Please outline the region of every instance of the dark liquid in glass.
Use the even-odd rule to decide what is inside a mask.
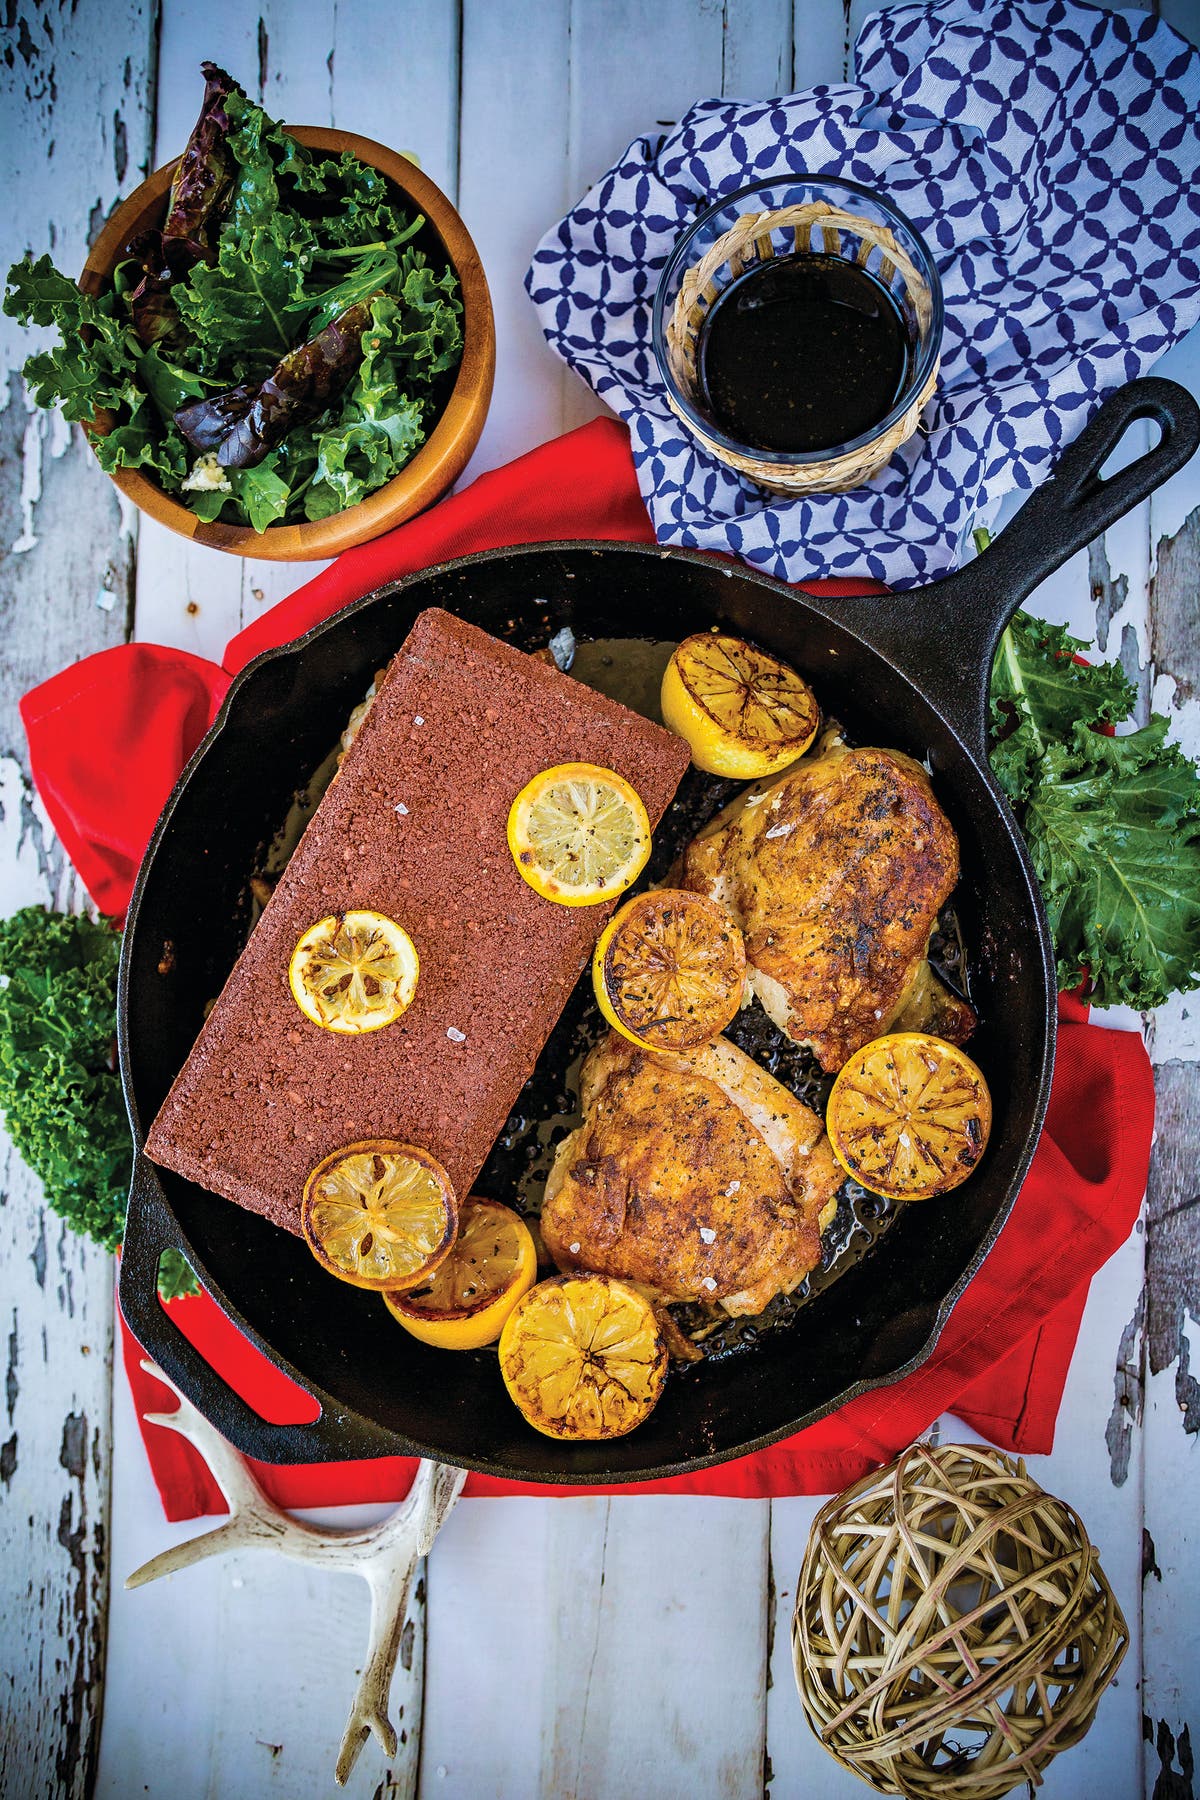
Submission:
[[[734,281],[720,296],[707,315],[699,346],[698,371],[703,397],[715,422],[740,445],[777,451],[810,451],[841,446],[871,429],[889,413],[909,378],[913,351],[901,309],[887,288],[870,272],[837,256],[811,253],[768,259]]]

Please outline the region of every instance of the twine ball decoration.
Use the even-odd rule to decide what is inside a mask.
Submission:
[[[820,200],[744,215],[684,274],[666,330],[666,353],[672,379],[694,407],[704,408],[698,375],[698,350],[707,314],[723,290],[747,270],[776,256],[813,252],[842,257],[868,268],[896,297],[922,334],[929,328],[933,296],[918,270],[888,227]],[[748,450],[734,450],[712,438],[682,411],[668,388],[667,401],[686,428],[714,455],[760,486],[784,494],[843,492],[859,486],[884,465],[918,428],[923,410],[935,390],[939,366],[936,360],[920,391],[912,393],[904,413],[886,430],[846,454],[789,464],[769,461]]]
[[[1078,1515],[1027,1477],[1023,1463],[989,1447],[917,1444],[825,1505],[815,1518],[798,1584],[792,1636],[796,1678],[806,1716],[825,1749],[879,1792],[926,1800],[994,1800],[1024,1782],[1036,1787],[1052,1757],[1083,1738],[1128,1646],[1128,1629]]]

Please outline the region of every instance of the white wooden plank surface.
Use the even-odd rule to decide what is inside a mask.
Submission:
[[[1200,1717],[1200,1535],[1195,1504],[1200,1422],[1200,1264],[1196,1174],[1200,1147],[1200,996],[1176,996],[1152,1021],[1151,1040],[1159,1077],[1159,1127],[1147,1219],[1147,1279],[1140,1305],[1127,1321],[1142,1382],[1145,1580],[1143,1589],[1145,1757],[1147,1793],[1184,1792],[1192,1774]],[[1174,729],[1191,756],[1200,758],[1200,661],[1194,636],[1173,626],[1197,619],[1197,582],[1200,577],[1200,478],[1186,470],[1152,497],[1150,539],[1155,590],[1153,705],[1171,715]],[[1200,394],[1200,332],[1195,332],[1161,362],[1160,369]],[[1200,13],[1175,6],[1166,16],[1200,40]]]
[[[422,1791],[456,1800],[526,1795],[619,1796],[635,1793],[668,1800],[760,1794],[766,1639],[766,1503],[653,1497],[532,1502],[518,1499],[460,1503],[431,1557]]]
[[[113,1539],[114,1601],[110,1624],[107,1703],[96,1790],[97,1800],[126,1800],[138,1794],[172,1800],[256,1800],[272,1794],[293,1799],[328,1792],[353,1688],[367,1645],[368,1602],[362,1582],[312,1571],[265,1553],[215,1560],[126,1594],[119,1583],[151,1553],[196,1534],[196,1524],[166,1525],[147,1470],[127,1382],[119,1378],[114,1393]],[[417,1594],[412,1668],[398,1668],[391,1713],[402,1738],[397,1759],[389,1767],[373,1742],[367,1745],[344,1791],[353,1800],[365,1800],[381,1791],[391,1800],[413,1792],[419,1740],[423,1597]],[[387,1509],[339,1509],[339,1524],[364,1524]]]
[[[422,1795],[727,1795],[859,1793],[808,1735],[791,1683],[786,1626],[812,1503],[649,1500],[466,1502],[454,1514],[430,1561]],[[659,131],[693,100],[717,91],[751,95],[843,76],[848,23],[841,0],[717,0],[669,0],[654,9],[598,0],[463,0],[462,6],[275,0],[258,8],[164,0],[155,161],[177,151],[193,121],[201,56],[223,60],[285,118],[343,124],[411,150],[459,202],[490,270],[500,362],[494,407],[471,472],[497,464],[596,411],[594,401],[545,350],[520,284],[533,241],[635,135]],[[253,1560],[204,1565],[134,1594],[114,1593],[99,1792],[114,1797],[323,1793],[365,1632],[365,1598],[358,1587]],[[1114,1486],[1105,1442],[1124,1330],[1138,1316],[1142,1239],[1133,1239],[1094,1284],[1052,1458],[1039,1459],[1038,1476],[1083,1511],[1136,1635],[1143,1479],[1164,1581],[1151,1580],[1147,1605],[1147,1707],[1168,1726],[1176,1764],[1184,1721],[1197,1716],[1194,1667],[1175,1612],[1195,1556],[1178,1496],[1194,1471],[1175,1396],[1178,1365],[1148,1379],[1144,1432],[1134,1392],[1125,1480]],[[193,552],[157,527],[143,526],[137,570],[137,635],[218,655],[228,635],[303,578],[300,571]],[[1107,1696],[1092,1735],[1052,1773],[1049,1795],[1124,1800],[1140,1788],[1136,1642],[1119,1687]],[[116,1390],[113,1559],[117,1576],[195,1527],[166,1527],[157,1508],[123,1380]],[[1108,571],[1127,585],[1107,632],[1147,656],[1150,530],[1145,509],[1107,538]],[[1092,637],[1096,618],[1087,558],[1079,558],[1038,595],[1038,609]],[[49,488],[31,518],[52,524],[74,558],[102,551],[121,570],[119,520],[99,523],[84,548],[66,491]],[[350,1791],[399,1793],[416,1771],[412,1741],[392,1771],[368,1744]],[[110,125],[94,105],[77,116],[72,165],[86,191]],[[99,26],[82,0],[70,55],[91,73],[97,35],[114,42],[113,8]],[[58,1527],[52,1484],[27,1497],[48,1542]],[[31,243],[43,203],[33,175],[21,195]],[[1181,487],[1160,530],[1173,536],[1190,506]],[[57,1325],[62,1347],[75,1354],[85,1334],[79,1321]],[[45,1439],[32,1464],[44,1484],[56,1446]],[[1187,1021],[1175,1021],[1171,1043],[1195,1054]],[[68,653],[48,644],[40,674]],[[108,486],[84,470],[102,504]],[[1135,1375],[1145,1347],[1133,1328]],[[1200,386],[1195,363],[1176,371]],[[1147,1794],[1160,1765],[1151,1749]],[[765,1657],[775,1625],[769,1690]]]
[[[0,1793],[84,1795],[95,1769],[102,1688],[108,1575],[109,1402],[112,1317],[111,1259],[70,1235],[44,1206],[39,1185],[5,1144],[0,1154],[0,1323],[6,1373],[0,1460]],[[111,486],[61,424],[27,408],[18,372],[28,346],[15,322],[0,316],[0,600],[4,653],[0,676],[0,911],[33,902],[74,905],[80,898],[32,790],[15,700],[23,689],[76,656],[123,639],[128,608],[131,547]],[[4,140],[4,249],[12,255],[51,248],[67,269],[81,268],[92,232],[118,198],[141,179],[148,148],[147,72],[151,50],[151,7],[136,0],[114,0],[102,10],[108,56],[99,66],[88,41],[102,8],[83,0],[78,34],[68,4],[10,6],[5,19],[6,58],[0,61],[0,127]]]
[[[571,203],[566,156],[568,92],[563,76],[569,62],[570,0],[463,0],[459,205],[487,271],[496,319],[497,367],[491,411],[465,479],[501,464],[557,434],[562,428],[568,373],[547,346],[522,286],[532,250],[547,225]]]

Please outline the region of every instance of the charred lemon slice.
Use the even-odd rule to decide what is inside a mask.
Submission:
[[[632,884],[645,865],[651,849],[651,830],[644,804],[630,784],[611,770],[586,763],[566,763],[542,771],[518,794],[510,811],[507,829],[509,847],[521,876],[543,898],[569,906],[592,905],[612,900]]]
[[[665,724],[688,742],[697,769],[736,779],[756,779],[779,771],[808,750],[820,723],[820,710],[811,689],[792,668],[740,639],[714,631],[689,637],[678,646],[665,669],[661,691],[661,712]]]
[[[332,1153],[314,1168],[305,1184],[301,1218],[303,1233],[314,1255],[329,1272],[354,1285],[374,1290],[407,1289],[428,1278],[449,1253],[457,1232],[458,1212],[454,1191],[445,1169],[425,1151],[413,1145],[378,1139],[351,1144]]]
[[[635,1289],[613,1278],[596,1275],[558,1277],[542,1282],[528,1292],[508,1318],[501,1335],[499,1349],[501,1371],[508,1392],[530,1425],[555,1439],[589,1440],[613,1438],[630,1432],[648,1416],[660,1396],[667,1369],[667,1350],[650,1302]]]
[[[413,942],[401,926],[383,914],[365,909],[324,917],[303,934],[293,951],[288,970],[289,989],[304,1016],[323,1029],[346,1034],[359,1034],[377,1030],[398,1018],[411,1003],[417,986],[420,962]]]
[[[744,986],[746,962],[742,933],[725,909],[709,898],[684,890],[660,890],[634,898],[619,910],[602,933],[593,956],[593,984],[597,1002],[610,1025],[633,1042],[647,1048],[679,1052],[700,1047],[720,1034],[739,1009]]]
[[[478,1348],[496,1341],[510,1313],[536,1280],[537,1258],[533,1238],[525,1222],[513,1210],[497,1202],[473,1198],[463,1205],[458,1235],[447,1256],[430,1277],[404,1292],[383,1294],[386,1304],[396,1319],[413,1336],[434,1347],[461,1350]]]
[[[826,1128],[833,1151],[851,1176],[871,1191],[901,1201],[925,1199],[949,1190],[965,1181],[980,1161],[989,1137],[992,1114],[990,1094],[982,1072],[962,1050],[947,1041],[924,1033],[896,1033],[873,1040],[853,1055],[838,1074],[827,1104]]]

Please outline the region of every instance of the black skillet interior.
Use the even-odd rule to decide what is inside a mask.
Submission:
[[[671,1380],[653,1416],[630,1437],[598,1445],[561,1445],[529,1431],[506,1396],[496,1366],[426,1348],[398,1331],[380,1304],[324,1275],[302,1242],[138,1157],[122,1264],[121,1302],[134,1332],[176,1382],[240,1449],[271,1461],[326,1460],[414,1451],[520,1480],[585,1482],[642,1480],[701,1466],[768,1443],[921,1360],[1007,1214],[1040,1129],[1052,1064],[1054,980],[1044,923],[1017,829],[967,731],[965,742],[933,699],[860,636],[880,614],[815,600],[708,558],[629,547],[564,545],[485,554],[441,567],[370,596],[297,644],[258,660],[243,676],[168,806],[141,875],[127,929],[122,975],[121,1064],[138,1146],[245,939],[248,877],[293,800],[298,780],[322,761],[375,670],[390,658],[423,608],[438,604],[528,648],[565,623],[582,639],[637,637],[670,641],[718,622],[762,644],[801,669],[853,737],[928,756],[936,789],[958,831],[963,861],[958,910],[972,954],[981,1027],[972,1045],[997,1102],[993,1136],[983,1168],[955,1194],[904,1209],[871,1253],[815,1297],[786,1329],[766,1334],[740,1353]],[[209,1291],[270,1357],[316,1395],[323,1412],[311,1426],[271,1425],[243,1406],[173,1328],[153,1289],[158,1256],[169,1243],[183,1248]],[[961,575],[926,591],[996,615],[999,602],[983,603],[980,573],[973,591]],[[1003,604],[1008,612],[1037,576],[1027,569]],[[942,608],[943,654],[954,646],[953,613]],[[1050,566],[1062,557],[1046,545],[1044,520],[1038,551]],[[174,945],[173,965],[163,974],[165,941]]]

